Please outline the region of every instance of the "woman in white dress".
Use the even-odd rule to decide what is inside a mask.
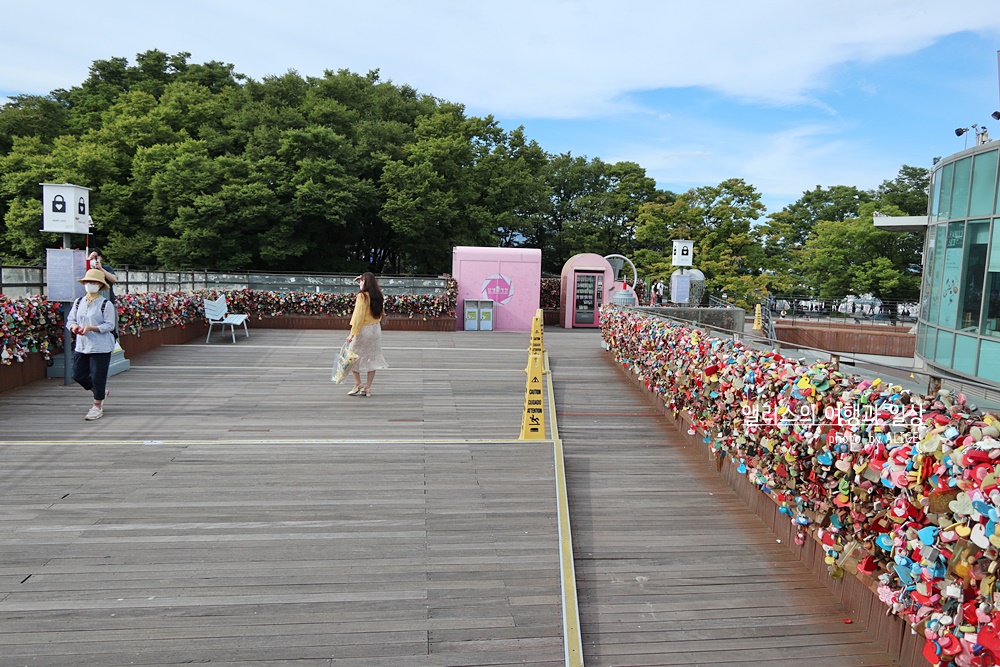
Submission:
[[[384,296],[373,273],[367,272],[358,277],[359,289],[350,324],[350,332],[346,339],[349,344],[353,342],[352,349],[358,358],[352,371],[354,378],[354,387],[347,393],[352,396],[368,397],[372,395],[371,386],[377,369],[389,368],[382,354],[381,341],[381,320],[384,313]],[[366,381],[362,383],[361,373],[366,373]]]

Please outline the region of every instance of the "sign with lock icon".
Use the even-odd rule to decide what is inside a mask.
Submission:
[[[689,240],[673,240],[672,266],[680,266],[689,267],[693,265],[693,241]]]
[[[90,234],[92,219],[89,213],[89,188],[68,183],[57,184],[41,183],[42,189],[43,232]]]

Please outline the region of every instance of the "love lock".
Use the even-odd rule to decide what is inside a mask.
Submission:
[[[52,212],[59,213],[66,213],[66,201],[62,195],[55,195],[52,201]]]

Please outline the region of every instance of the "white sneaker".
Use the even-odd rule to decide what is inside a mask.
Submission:
[[[93,405],[86,415],[84,419],[90,421],[100,419],[103,415],[103,409],[100,407],[94,406]]]

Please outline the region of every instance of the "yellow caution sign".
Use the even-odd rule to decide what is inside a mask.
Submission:
[[[754,321],[752,328],[752,330],[757,331],[762,331],[763,327],[762,318],[762,309],[761,304],[756,304],[755,308]]]
[[[528,364],[525,370],[527,375],[524,408],[521,431],[519,439],[546,439],[543,396],[544,374],[543,354],[544,350],[544,311],[539,308],[533,318],[529,348]]]
[[[523,440],[532,439],[546,439],[543,395],[544,379],[543,363],[541,354],[531,354],[528,359],[525,400],[521,431],[519,439]]]
[[[544,312],[539,308],[532,320],[531,336],[529,346],[529,355],[536,354],[542,354],[544,351]]]

